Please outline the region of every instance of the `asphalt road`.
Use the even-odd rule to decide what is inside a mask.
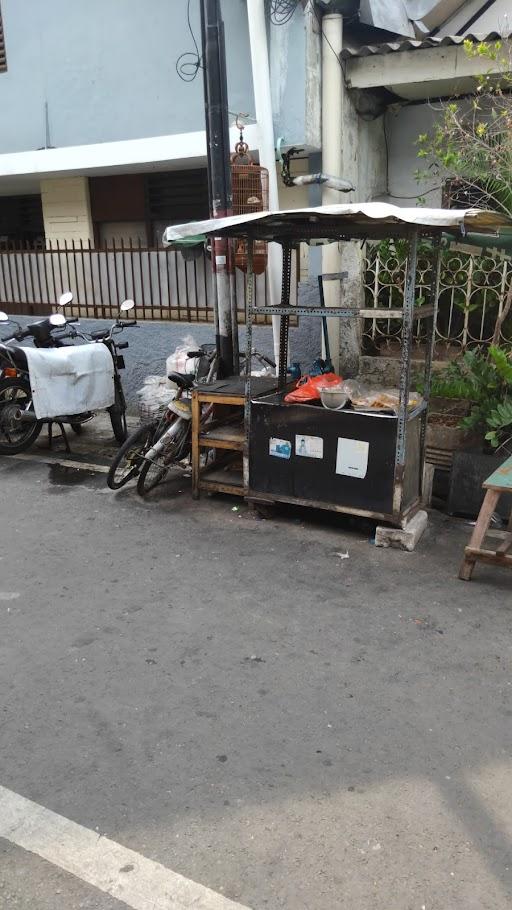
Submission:
[[[469,527],[437,514],[416,553],[380,550],[371,545],[369,530],[336,518],[289,511],[258,521],[234,500],[217,497],[192,503],[186,481],[180,478],[143,503],[131,490],[114,495],[106,488],[104,475],[3,458],[0,462],[0,786],[123,846],[253,910],[506,910],[512,900],[512,580],[506,571],[478,566],[471,584],[457,581],[456,572]],[[102,910],[162,904],[125,903],[47,859],[41,832],[39,854],[18,846],[15,835],[5,831],[0,843],[0,909],[5,910]]]

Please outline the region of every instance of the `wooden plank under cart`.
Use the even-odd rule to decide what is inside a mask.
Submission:
[[[488,477],[482,487],[487,491],[468,546],[465,547],[464,557],[459,572],[459,579],[470,581],[477,561],[489,564],[512,568],[512,511],[509,520],[508,531],[489,530],[489,526],[501,494],[512,493],[512,456]],[[485,536],[492,536],[500,538],[502,542],[495,550],[484,547]]]
[[[244,497],[247,485],[243,475],[242,457],[245,449],[244,407],[245,401],[245,377],[231,377],[196,387],[192,393],[192,494],[194,499],[198,499],[201,491],[226,493]],[[276,377],[253,377],[251,384],[251,395],[258,396],[275,390],[277,381]],[[201,415],[203,406],[214,405],[213,418],[206,426],[201,426]],[[200,461],[202,450],[215,450],[215,456],[212,462],[202,469]]]

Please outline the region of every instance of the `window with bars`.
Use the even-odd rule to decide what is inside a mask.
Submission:
[[[6,71],[7,69],[6,52],[5,48],[4,31],[3,26],[1,8],[0,11],[0,72]]]

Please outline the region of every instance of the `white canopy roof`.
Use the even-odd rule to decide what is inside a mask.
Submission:
[[[429,233],[434,229],[464,234],[468,231],[496,233],[502,227],[512,228],[512,220],[495,212],[475,209],[402,208],[388,203],[371,202],[367,203],[341,204],[310,208],[260,212],[236,216],[187,223],[166,228],[163,237],[164,246],[201,235],[241,237],[254,236],[265,239],[284,240],[292,235],[298,239],[315,236],[335,239],[336,235],[377,237],[385,235],[388,227],[390,234],[399,233],[396,228],[402,226],[404,236],[406,225],[416,226],[424,232]]]

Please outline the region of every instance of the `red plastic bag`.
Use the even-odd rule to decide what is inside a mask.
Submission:
[[[331,372],[312,377],[307,375],[299,380],[295,388],[285,396],[284,401],[287,403],[297,403],[320,400],[321,396],[320,392],[321,388],[332,385],[338,385],[342,382],[342,378],[336,374]]]

